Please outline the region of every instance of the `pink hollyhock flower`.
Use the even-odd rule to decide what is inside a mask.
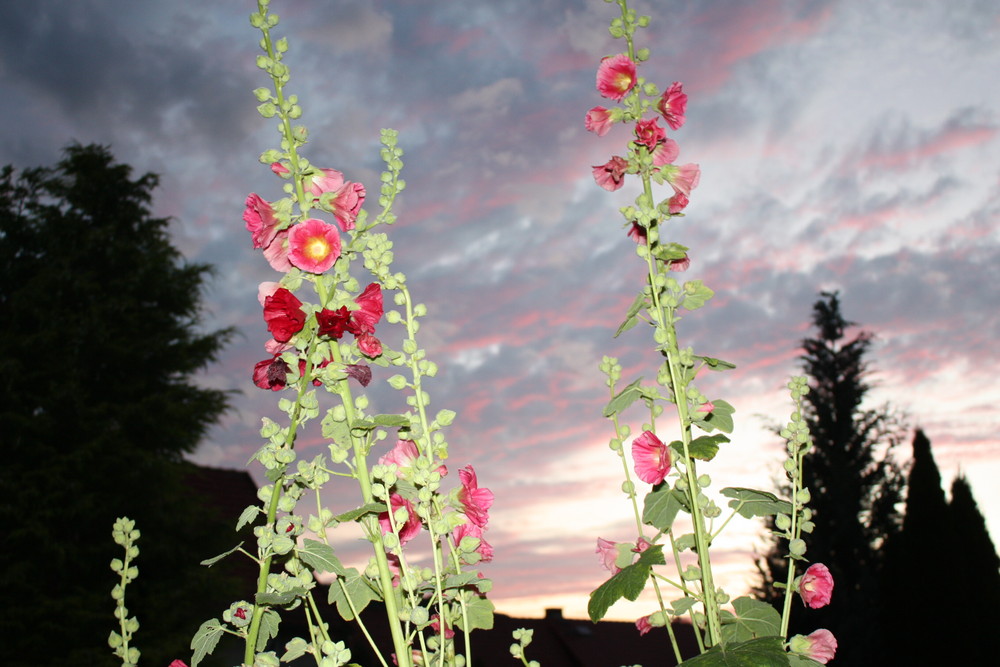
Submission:
[[[180,659],[176,659],[172,661],[168,667],[188,667],[186,663]]]
[[[649,616],[645,616],[638,619],[635,623],[640,635],[644,635],[651,631],[652,627],[649,621]]]
[[[599,93],[604,97],[620,102],[632,89],[636,83],[636,64],[624,54],[619,54],[614,56],[603,58],[597,73],[596,86]]]
[[[333,169],[321,169],[319,174],[315,174],[306,186],[306,190],[318,197],[326,193],[334,193],[333,197],[329,199],[329,210],[336,218],[343,231],[349,231],[355,228],[355,221],[366,196],[366,190],[362,184],[345,181],[341,172]]]
[[[604,136],[610,129],[613,124],[609,111],[603,107],[597,106],[588,111],[585,121],[585,126],[588,131],[596,133],[599,136]]]
[[[350,317],[350,312],[345,305],[336,310],[324,309],[317,313],[316,316],[318,327],[318,335],[328,337],[335,340],[339,340],[342,336],[347,327]]]
[[[484,529],[473,523],[464,523],[457,526],[453,533],[453,538],[458,545],[465,536],[478,538],[481,542],[475,551],[480,554],[482,562],[489,562],[493,560],[494,554],[493,547],[483,538]]]
[[[338,231],[336,227],[315,218],[311,218],[291,228],[288,239],[289,245],[288,259],[294,266],[311,273],[322,273],[328,270],[339,257],[341,252],[341,245]]]
[[[635,133],[637,138],[636,143],[646,146],[651,152],[662,142],[666,140],[666,131],[658,125],[656,117],[637,121],[635,128]]]
[[[275,162],[271,163],[270,167],[273,173],[280,176],[284,176],[290,173],[290,170],[280,162]]]
[[[637,222],[633,221],[627,235],[638,244],[645,244],[647,239],[647,234],[646,229],[641,226]]]
[[[406,507],[408,518],[402,526],[397,525],[398,533],[400,544],[404,544],[414,537],[420,530],[422,525],[419,517],[416,513],[410,501],[405,499],[398,494],[390,494],[390,507],[393,512],[393,517],[399,508]],[[392,533],[392,528],[389,517],[388,511],[379,514],[379,521],[383,534]]]
[[[714,411],[715,405],[710,401],[709,401],[699,405],[695,412],[706,414],[710,414]],[[690,265],[690,260],[686,257],[682,260],[672,260],[675,261],[687,261]]]
[[[372,376],[372,372],[369,366],[362,364],[349,364],[344,366],[344,369],[347,375],[357,380],[362,387],[367,387],[370,383]]]
[[[441,632],[440,627],[440,617],[437,613],[431,617],[430,625],[434,632],[439,633]],[[449,639],[455,637],[455,632],[450,628],[446,628],[445,633],[445,638]]]
[[[378,459],[378,464],[384,465],[393,464],[397,465],[397,478],[401,479],[404,477],[405,471],[410,469],[414,464],[419,454],[415,442],[410,440],[397,439],[397,443],[389,452]]]
[[[598,554],[602,565],[613,574],[617,574],[621,569],[616,564],[619,553],[616,542],[598,537],[595,553]]]
[[[293,335],[302,330],[305,322],[305,313],[301,310],[302,302],[293,293],[284,288],[277,288],[272,295],[265,297],[264,301],[263,316],[268,330],[278,343],[287,343]]]
[[[307,191],[318,197],[327,192],[335,192],[341,189],[346,183],[342,173],[337,170],[326,168],[328,169],[320,169],[318,173],[313,174],[304,185]]]
[[[668,206],[669,204],[669,212],[672,214],[680,213],[689,203],[689,197],[681,193],[675,193],[675,195],[669,199]]]
[[[837,642],[834,636],[829,630],[819,629],[806,636],[798,635],[793,636],[789,643],[789,649],[793,653],[807,657],[821,664],[826,664],[835,657]]]
[[[808,567],[798,581],[798,589],[804,604],[813,609],[817,609],[826,606],[831,600],[834,581],[829,569],[824,564],[816,563]]]
[[[624,181],[624,177],[628,164],[625,159],[618,156],[614,156],[605,164],[592,167],[593,176],[598,185],[609,191],[614,191],[621,188]]]
[[[381,355],[383,350],[380,340],[374,336],[368,333],[359,335],[356,340],[359,350],[366,356],[373,359]]]
[[[258,289],[258,301],[263,308],[264,302],[266,298],[274,294],[281,286],[279,282],[266,281],[259,284]]]
[[[375,326],[383,314],[383,297],[379,283],[371,283],[354,299],[360,308],[350,312],[350,320],[346,326],[346,330],[358,336],[362,334],[370,334],[375,332]]]
[[[631,551],[635,553],[640,554],[649,549],[649,548],[654,545],[643,537],[639,537],[635,545],[631,550]]]
[[[690,267],[691,261],[688,255],[686,253],[685,256],[678,259],[673,259],[665,262],[668,270],[670,271],[681,272],[685,271]],[[711,412],[711,409],[714,409],[714,405],[707,403],[703,405],[713,405],[707,412]],[[701,407],[699,407],[699,411],[701,411]]]
[[[687,164],[682,166],[670,165],[666,165],[661,168],[667,181],[673,188],[676,193],[684,194],[686,197],[690,197],[690,191],[696,187],[700,180],[700,167],[696,164]]]
[[[653,166],[660,167],[672,163],[676,160],[679,154],[679,147],[674,139],[666,138],[652,150]]]
[[[671,457],[669,448],[654,434],[649,431],[645,431],[633,440],[632,447],[632,453],[635,471],[638,477],[643,481],[654,485],[661,483],[671,469]]]
[[[263,251],[264,256],[272,268],[279,272],[286,273],[293,268],[289,258],[289,252],[287,243],[289,236],[289,229],[278,231],[273,240]]]
[[[279,356],[274,356],[273,358],[264,360],[257,363],[254,368],[252,377],[255,385],[263,389],[268,389],[274,391],[278,391],[285,388],[287,381],[287,375],[289,371],[289,365]]]
[[[657,107],[660,112],[671,129],[676,130],[680,128],[685,122],[685,114],[688,98],[687,94],[683,93],[681,82],[674,82],[662,95]]]
[[[286,343],[279,343],[272,338],[264,344],[265,351],[272,355],[279,355],[288,350],[294,348]]]
[[[275,217],[271,205],[256,194],[252,192],[246,199],[243,217],[246,228],[251,234],[254,248],[266,248],[272,243],[277,232],[278,221]]]
[[[472,466],[469,465],[459,470],[459,474],[462,485],[458,492],[458,500],[463,505],[465,513],[472,523],[484,529],[488,522],[488,511],[494,500],[494,495],[488,488],[479,489],[476,474]]]

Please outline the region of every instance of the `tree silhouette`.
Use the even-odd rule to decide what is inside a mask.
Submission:
[[[861,407],[870,388],[866,379],[869,373],[866,357],[873,335],[864,331],[847,340],[847,330],[854,325],[843,318],[837,293],[824,293],[814,305],[812,321],[818,335],[803,341],[802,369],[810,379],[810,392],[805,396],[804,413],[815,445],[804,461],[803,483],[810,491],[815,531],[804,536],[807,544],[806,560],[826,564],[835,579],[834,597],[828,606],[804,613],[800,605],[794,605],[790,628],[793,633],[807,633],[819,627],[829,629],[838,639],[837,665],[870,665],[870,656],[879,639],[880,610],[884,602],[880,582],[884,566],[883,544],[900,529],[896,506],[901,500],[902,476],[891,455],[902,434],[900,420],[886,405],[875,410]],[[784,582],[787,570],[784,547],[769,533],[766,554],[758,561],[762,582],[756,592],[764,599],[775,601],[779,598],[771,582]]]
[[[940,473],[933,456],[930,440],[918,429],[913,437],[913,460],[908,476],[905,516],[902,531],[891,539],[887,547],[887,565],[884,585],[892,605],[886,607],[884,626],[889,637],[917,633],[932,638],[922,642],[905,642],[884,647],[883,659],[914,666],[947,664],[983,665],[995,662],[995,652],[984,639],[1000,624],[1000,561],[966,479],[960,475],[953,480],[951,503],[946,500]]]
[[[115,580],[107,565],[118,554],[109,534],[115,516],[125,514],[136,520],[141,532],[138,582],[129,588],[126,606],[140,617],[139,641],[145,663],[164,664],[185,654],[200,603],[223,604],[205,581],[197,560],[213,555],[216,521],[192,499],[181,482],[181,454],[191,452],[227,406],[225,392],[194,386],[191,375],[213,362],[230,331],[204,333],[199,330],[200,291],[210,267],[186,263],[168,240],[168,219],[151,217],[149,209],[158,178],[151,173],[132,180],[130,166],[115,163],[107,147],[73,145],[55,168],[4,169],[0,176],[0,424],[4,462],[0,470],[0,520],[6,529],[0,564],[0,585],[11,605],[5,615],[5,665],[113,664],[106,640],[114,622],[109,594]]]

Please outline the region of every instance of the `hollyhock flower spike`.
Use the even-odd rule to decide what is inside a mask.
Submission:
[[[629,163],[623,158],[618,156],[614,156],[605,164],[592,167],[594,178],[598,185],[609,191],[614,191],[620,189],[624,184],[624,176]]]
[[[633,440],[632,447],[632,453],[636,475],[643,481],[650,484],[659,484],[671,470],[671,456],[669,448],[654,434],[649,431],[645,431]]]
[[[836,638],[829,630],[819,629],[806,636],[798,635],[793,636],[789,643],[789,650],[793,653],[804,656],[824,665],[835,657],[837,646]]]
[[[798,590],[804,604],[812,609],[816,609],[826,606],[831,600],[834,581],[829,569],[823,563],[816,563],[809,566],[804,573],[798,580]]]
[[[494,500],[494,494],[488,489],[478,487],[478,481],[473,466],[469,465],[459,470],[459,476],[462,485],[458,492],[458,500],[463,505],[465,513],[472,523],[484,529],[488,522],[488,511]]]
[[[610,129],[613,124],[610,112],[603,107],[597,106],[588,111],[585,121],[585,126],[588,131],[596,133],[599,136],[604,136]]]
[[[657,109],[663,116],[665,120],[672,130],[677,130],[685,123],[685,115],[688,96],[684,93],[680,82],[674,82],[662,95],[657,105]]]
[[[636,64],[624,54],[619,54],[614,56],[603,58],[597,73],[596,86],[599,93],[604,97],[619,102],[632,90],[636,83]]]
[[[288,239],[289,245],[288,258],[291,264],[304,271],[318,274],[327,271],[339,257],[341,252],[341,244],[337,228],[318,219],[311,218],[291,228]]]

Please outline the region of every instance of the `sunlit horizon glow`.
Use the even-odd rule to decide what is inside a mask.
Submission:
[[[667,133],[680,145],[680,163],[699,163],[702,181],[669,233],[692,250],[688,278],[704,280],[718,296],[681,323],[682,344],[738,364],[737,371],[704,377],[699,389],[736,406],[736,433],[708,469],[715,490],[725,486],[771,487],[783,449],[766,424],[787,419],[786,377],[799,371],[798,351],[819,291],[839,290],[845,316],[877,336],[871,355],[871,407],[889,402],[930,438],[946,488],[959,470],[968,477],[995,541],[1000,539],[999,299],[1000,212],[1000,13],[974,0],[907,5],[883,0],[762,1],[678,0],[668,8],[636,0],[630,4],[654,18],[639,40],[653,52],[638,74],[664,88],[680,80],[689,98],[684,127]],[[345,179],[377,192],[379,127],[398,128],[406,165],[393,238],[397,265],[429,312],[419,340],[442,371],[428,387],[435,408],[453,408],[450,470],[474,463],[481,485],[496,493],[487,538],[495,547],[493,600],[502,613],[540,617],[548,607],[582,619],[588,594],[608,576],[593,552],[597,536],[628,542],[637,536],[601,409],[609,396],[597,366],[603,354],[619,356],[627,378],[654,377],[657,359],[641,326],[614,340],[612,334],[641,284],[642,271],[618,210],[638,194],[634,181],[612,194],[594,184],[590,167],[607,162],[633,130],[617,126],[601,138],[583,128],[586,111],[607,101],[594,88],[598,62],[621,49],[606,33],[613,7],[596,0],[554,0],[539,3],[273,0],[291,45],[287,59],[311,138],[304,150],[313,165],[342,171]],[[171,217],[172,240],[188,260],[217,267],[204,295],[206,329],[235,326],[240,334],[200,379],[206,386],[243,392],[192,458],[203,465],[241,468],[259,446],[260,416],[276,414],[274,394],[254,388],[249,375],[268,337],[256,298],[257,284],[278,276],[252,247],[240,216],[248,192],[277,199],[281,183],[257,157],[278,140],[272,123],[257,116],[252,89],[264,84],[254,65],[257,41],[242,3],[41,0],[9,6],[0,29],[0,75],[6,98],[0,125],[0,162],[25,167],[53,164],[68,141],[108,143],[118,161],[162,175],[153,213]],[[719,578],[732,597],[746,592],[761,529],[742,520],[720,538]],[[370,397],[381,413],[405,408],[376,369]],[[357,491],[342,484],[323,497],[338,510],[357,505]],[[307,429],[298,445],[304,457],[323,451],[318,431]],[[610,617],[631,620],[650,611],[648,603],[612,608]],[[362,559],[359,541],[343,546],[347,559]]]

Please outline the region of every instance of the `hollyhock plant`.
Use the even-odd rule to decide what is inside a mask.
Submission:
[[[289,233],[288,241],[289,247],[288,258],[292,265],[307,272],[318,274],[327,271],[339,257],[341,252],[341,244],[338,231],[335,226],[314,218],[310,218],[292,227]]]
[[[461,486],[458,492],[458,500],[463,506],[466,514],[472,523],[484,529],[488,522],[488,511],[494,500],[494,494],[488,489],[478,487],[477,476],[471,464],[459,470]]]
[[[624,176],[629,163],[623,158],[618,156],[614,156],[605,164],[592,167],[593,176],[598,185],[609,191],[614,191],[620,189],[624,183]]]
[[[671,457],[669,448],[654,434],[649,431],[645,431],[633,440],[632,447],[632,453],[636,475],[643,481],[650,484],[660,484],[671,470]]]
[[[608,110],[603,107],[597,106],[588,111],[585,121],[585,126],[588,131],[596,133],[599,136],[604,136],[610,129],[614,122],[611,115]]]
[[[286,343],[296,334],[302,330],[306,317],[301,307],[303,303],[291,292],[284,288],[278,288],[270,295],[265,297],[264,302],[263,315],[268,330],[277,342]]]
[[[830,602],[834,585],[834,580],[827,566],[821,563],[815,563],[808,567],[798,581],[798,590],[805,605],[813,609],[823,608]]]
[[[633,88],[637,82],[636,65],[625,53],[603,58],[597,73],[596,86],[599,93],[604,97],[620,102]]]
[[[677,131],[685,123],[685,115],[688,98],[687,94],[684,93],[680,82],[673,82],[669,88],[663,93],[657,105],[657,109],[663,116],[670,128]]]
[[[827,664],[836,656],[837,642],[835,636],[828,630],[820,628],[806,636],[800,635],[793,636],[788,644],[791,652],[808,658],[822,664]]]

